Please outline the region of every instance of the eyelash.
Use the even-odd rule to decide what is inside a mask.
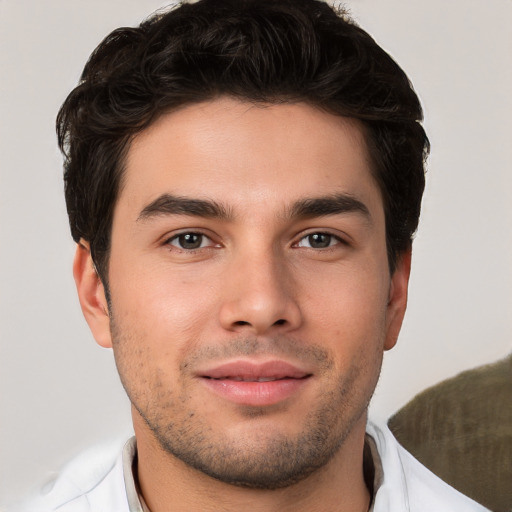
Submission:
[[[193,252],[197,250],[211,248],[217,246],[210,237],[203,233],[194,231],[186,231],[174,235],[165,241],[165,245],[169,245],[173,247],[178,250],[189,252]],[[175,241],[180,241],[180,238],[193,237],[191,236],[200,237],[200,243],[199,247],[194,247],[190,248],[179,246],[172,243]],[[206,246],[202,246],[205,241],[209,241],[211,244]]]
[[[338,245],[348,245],[347,241],[340,237],[329,232],[321,231],[312,231],[302,236],[297,243],[294,244],[294,247],[303,247],[308,249],[317,250],[327,250],[332,248]],[[328,245],[324,247],[311,247],[311,237],[319,236],[328,237]],[[300,245],[302,242],[309,239],[309,246]]]
[[[216,245],[210,237],[203,233],[194,231],[188,231],[174,235],[165,241],[165,245],[169,245],[179,250],[187,252],[193,252],[202,249],[206,249],[220,246]],[[302,236],[299,241],[293,244],[293,247],[302,247],[314,250],[324,250],[329,249],[337,245],[349,245],[346,241],[338,236],[328,232],[320,231],[314,231]],[[324,247],[312,247],[311,244],[316,242],[311,241],[311,237],[320,237],[328,237],[328,244]],[[199,237],[200,239],[198,247],[183,247],[187,237]],[[304,240],[309,240],[309,246],[300,245]],[[202,246],[206,241],[210,241],[210,245]],[[182,246],[172,243],[174,242],[178,243]]]

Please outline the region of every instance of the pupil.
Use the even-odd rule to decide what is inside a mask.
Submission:
[[[179,236],[179,242],[181,246],[186,249],[195,249],[201,246],[202,239],[202,235],[193,233],[184,234]]]
[[[309,242],[312,248],[324,248],[329,247],[331,240],[331,235],[326,234],[322,233],[314,233],[316,234],[309,235]]]

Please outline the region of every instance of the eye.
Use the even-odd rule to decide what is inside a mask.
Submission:
[[[193,250],[213,246],[214,244],[210,238],[205,235],[201,233],[191,232],[184,232],[186,233],[181,233],[170,238],[166,243],[171,246],[176,247],[183,250]]]
[[[315,232],[316,233],[311,233],[305,236],[298,242],[297,247],[303,247],[317,249],[322,249],[330,247],[342,243],[341,239],[329,233]]]

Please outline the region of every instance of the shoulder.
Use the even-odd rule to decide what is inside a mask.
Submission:
[[[484,512],[488,510],[462,494],[444,482],[426,468],[404,449],[398,443],[386,426],[378,426],[373,423],[368,422],[367,433],[374,439],[381,462],[383,475],[382,481],[377,491],[374,502],[374,512],[389,510],[396,512],[430,512],[434,511],[439,512]]]
[[[113,512],[128,512],[128,507],[125,489],[123,470],[122,449],[126,440],[113,442],[92,448],[82,453],[65,466],[57,477],[42,488],[39,494],[20,507],[20,512]]]

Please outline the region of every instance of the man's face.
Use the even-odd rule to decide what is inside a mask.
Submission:
[[[139,440],[156,439],[160,448],[196,468],[225,482],[267,488],[287,486],[330,462],[346,444],[360,441],[364,432],[367,406],[379,376],[383,350],[394,345],[405,308],[408,266],[402,262],[392,277],[388,273],[383,202],[372,174],[361,128],[357,122],[328,114],[305,104],[255,105],[226,98],[187,107],[164,116],[134,140],[128,153],[124,178],[114,215],[109,266],[110,312],[108,321],[90,323],[97,338],[104,345],[112,344],[121,379],[134,407],[134,423]]]

